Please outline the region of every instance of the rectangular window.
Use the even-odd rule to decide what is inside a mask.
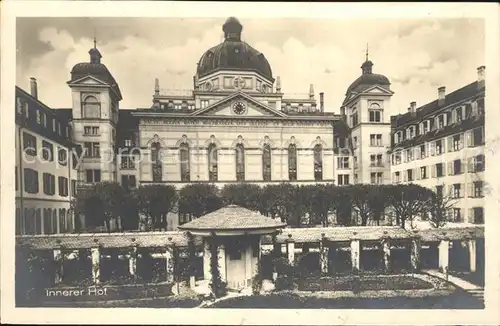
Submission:
[[[37,156],[37,141],[35,136],[25,132],[23,134],[23,148],[26,154],[33,156]]]
[[[460,198],[462,197],[462,193],[461,184],[453,184],[452,187],[452,194],[451,194],[453,198]]]
[[[425,144],[421,144],[423,145],[420,145],[419,149],[420,153],[420,159],[422,159],[426,157],[426,148]]]
[[[376,157],[376,166],[381,167],[383,167],[384,166],[383,161],[383,156],[382,154],[378,154]],[[399,163],[401,163],[401,152],[397,153],[396,160],[399,160]]]
[[[341,169],[349,169],[349,157],[338,157],[337,160],[338,168]]]
[[[100,143],[96,142],[85,142],[84,145],[85,156],[88,157],[96,158],[100,158]]]
[[[379,110],[369,110],[369,121],[372,122],[381,122],[381,111]]]
[[[77,188],[77,181],[75,180],[71,180],[71,194],[72,196],[76,196]]]
[[[134,156],[129,154],[122,154],[121,157],[121,169],[135,169],[135,163]]]
[[[473,223],[479,224],[483,224],[484,222],[484,212],[483,207],[475,207],[473,208],[472,209],[473,219]]]
[[[68,179],[60,176],[59,178],[58,176],[58,182],[59,196],[66,197],[68,196]]]
[[[411,149],[407,149],[406,152],[406,156],[407,162],[409,162],[413,161],[413,151]]]
[[[347,174],[339,174],[338,177],[338,185],[349,185],[349,175]]]
[[[374,184],[381,184],[382,182],[383,175],[382,172],[379,172],[375,173],[371,173],[370,178],[371,176],[371,183]]]
[[[375,166],[376,164],[376,155],[370,155],[370,166]]]
[[[443,147],[443,140],[441,139],[442,140],[437,140],[435,143],[435,151],[436,155],[439,155],[443,153],[444,152]]]
[[[484,144],[484,128],[482,127],[478,127],[480,128],[475,128],[472,132],[472,146],[479,146],[483,144]]]
[[[358,113],[356,112],[352,114],[351,117],[351,123],[352,127],[356,126],[357,125],[359,121],[358,120]]]
[[[461,209],[459,208],[453,208],[452,210],[453,214],[452,219],[453,217],[453,222],[461,222],[462,220],[461,213]]]
[[[436,169],[436,177],[443,177],[444,175],[444,165],[443,163],[439,163],[435,165]]]
[[[357,156],[354,156],[353,159],[353,165],[354,169],[357,169],[358,167],[358,161]]]
[[[470,197],[478,198],[483,197],[483,181],[476,181],[471,184],[473,188],[473,189],[472,193]]]
[[[353,137],[353,147],[355,150],[358,146],[358,139],[355,135],[355,137]]]
[[[407,177],[409,182],[414,181],[413,169],[408,169],[407,172]]]
[[[46,141],[42,141],[42,156],[45,161],[52,161],[54,160],[54,156],[53,145],[50,143]]]
[[[399,172],[395,172],[394,175],[394,179],[395,183],[400,183],[401,181],[401,173],[398,171]]]
[[[62,148],[58,148],[58,161],[60,165],[65,166],[67,165],[68,158],[67,151],[66,149]]]
[[[424,167],[420,167],[420,178],[422,179],[426,179],[427,177],[427,172],[426,174],[427,170],[425,165]]]
[[[453,163],[453,175],[457,175],[463,173],[462,168],[462,164],[461,160],[454,160]]]
[[[26,192],[31,194],[35,194],[39,192],[38,172],[32,169],[26,168],[24,170],[24,187]]]
[[[101,180],[101,171],[96,169],[96,170],[89,169],[91,170],[86,170],[86,181],[87,183],[91,183],[100,182]]]
[[[124,142],[124,146],[128,147],[132,146],[132,142],[131,139],[125,139]]]
[[[208,107],[209,105],[209,100],[201,100],[201,107],[202,109]]]
[[[46,196],[47,195],[51,196],[55,194],[55,177],[53,174],[47,173],[43,173],[43,192]]]

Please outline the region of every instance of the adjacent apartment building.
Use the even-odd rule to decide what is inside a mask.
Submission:
[[[73,158],[72,151],[74,146],[71,140],[72,131],[71,126],[51,109],[37,99],[37,81],[32,77],[31,82],[31,95],[18,87],[15,88],[16,107],[15,146],[16,150],[15,158],[16,224],[16,234],[47,234],[73,232],[76,222],[71,211],[71,201],[76,192],[76,182],[77,178],[76,167],[77,160]]]
[[[477,80],[446,95],[446,87],[439,87],[438,92],[438,99],[417,108],[415,101],[411,103],[407,113],[392,117],[392,132],[391,165],[392,183],[414,183],[424,186],[453,199],[455,205],[449,212],[449,221],[468,223],[484,223],[484,192],[485,182],[484,178],[485,162],[484,148],[485,140],[484,122],[485,72],[485,66],[480,66],[477,70]]]

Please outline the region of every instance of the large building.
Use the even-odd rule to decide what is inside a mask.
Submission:
[[[340,115],[324,108],[324,93],[319,93],[319,102],[312,84],[304,87],[310,91],[302,97],[288,96],[282,92],[282,81],[272,73],[271,65],[263,54],[242,40],[243,26],[236,18],[228,18],[223,25],[225,40],[202,53],[193,78],[193,89],[187,92],[161,92],[159,79],[155,79],[152,104],[145,108],[120,109],[121,93],[118,83],[102,61],[102,56],[95,44],[89,51],[89,61],[76,64],[71,71],[71,77],[68,83],[72,93],[72,108],[51,110],[31,96],[16,88],[18,92],[25,94],[32,106],[41,106],[68,128],[64,140],[78,144],[84,150],[76,170],[67,169],[75,188],[103,181],[116,181],[127,187],[149,184],[172,184],[178,189],[192,182],[216,184],[221,187],[227,183],[246,182],[262,185],[283,182],[298,184],[331,184],[344,185],[356,183],[391,184],[391,168],[394,176],[402,166],[397,165],[392,168],[388,156],[391,152],[391,130],[390,101],[393,94],[388,77],[373,72],[373,63],[367,58],[361,66],[361,75],[347,87],[346,96],[340,107]],[[428,114],[430,109],[423,109],[413,117],[413,112],[392,121],[393,132]],[[178,227],[179,215],[169,216],[169,229]],[[68,205],[65,197],[56,203]],[[57,232],[67,230],[60,227]]]
[[[16,110],[15,145],[16,151],[15,156],[16,234],[49,234],[71,232],[75,229],[75,223],[78,223],[71,212],[71,201],[76,192],[77,173],[76,169],[76,161],[71,153],[77,153],[75,146],[71,140],[72,130],[70,124],[37,99],[37,81],[31,78],[31,95],[18,87],[15,88]]]
[[[485,165],[484,146],[485,142],[484,123],[484,106],[485,86],[484,81],[485,66],[478,67],[478,76],[477,80],[446,95],[445,87],[438,88],[438,99],[419,107],[412,101],[406,114],[392,117],[392,128],[393,142],[391,151],[392,155],[392,183],[416,183],[442,194],[446,198],[450,198],[455,204],[449,213],[449,221],[472,223],[484,223],[484,175]]]

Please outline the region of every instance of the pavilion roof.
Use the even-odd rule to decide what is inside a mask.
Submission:
[[[180,226],[179,229],[184,230],[229,230],[237,230],[268,229],[276,229],[285,227],[286,223],[279,222],[269,217],[264,216],[257,212],[235,205],[229,205],[207,214]]]

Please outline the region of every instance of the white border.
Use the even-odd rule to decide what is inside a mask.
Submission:
[[[1,87],[0,134],[1,182],[0,205],[2,221],[1,226],[1,262],[3,267],[1,271],[1,318],[4,323],[63,323],[76,324],[91,323],[154,324],[294,324],[317,325],[338,324],[393,324],[397,325],[408,324],[416,325],[425,324],[500,324],[499,261],[498,257],[500,221],[499,196],[500,184],[496,183],[486,205],[486,261],[487,267],[486,310],[270,310],[206,309],[202,311],[178,309],[139,309],[135,308],[93,309],[78,308],[74,309],[41,308],[33,309],[14,308],[13,293],[14,277],[13,273],[14,231],[14,188],[13,184],[14,150],[14,103],[15,67],[15,17],[117,17],[226,17],[230,16],[271,18],[284,17],[307,17],[340,19],[411,18],[439,18],[472,17],[485,19],[486,33],[486,136],[487,141],[499,139],[500,103],[498,92],[500,78],[498,60],[500,56],[499,48],[500,32],[499,17],[500,7],[492,3],[284,3],[235,3],[135,1],[10,1],[1,2]],[[487,159],[486,181],[500,180],[497,162],[500,146],[496,145],[486,155]]]

